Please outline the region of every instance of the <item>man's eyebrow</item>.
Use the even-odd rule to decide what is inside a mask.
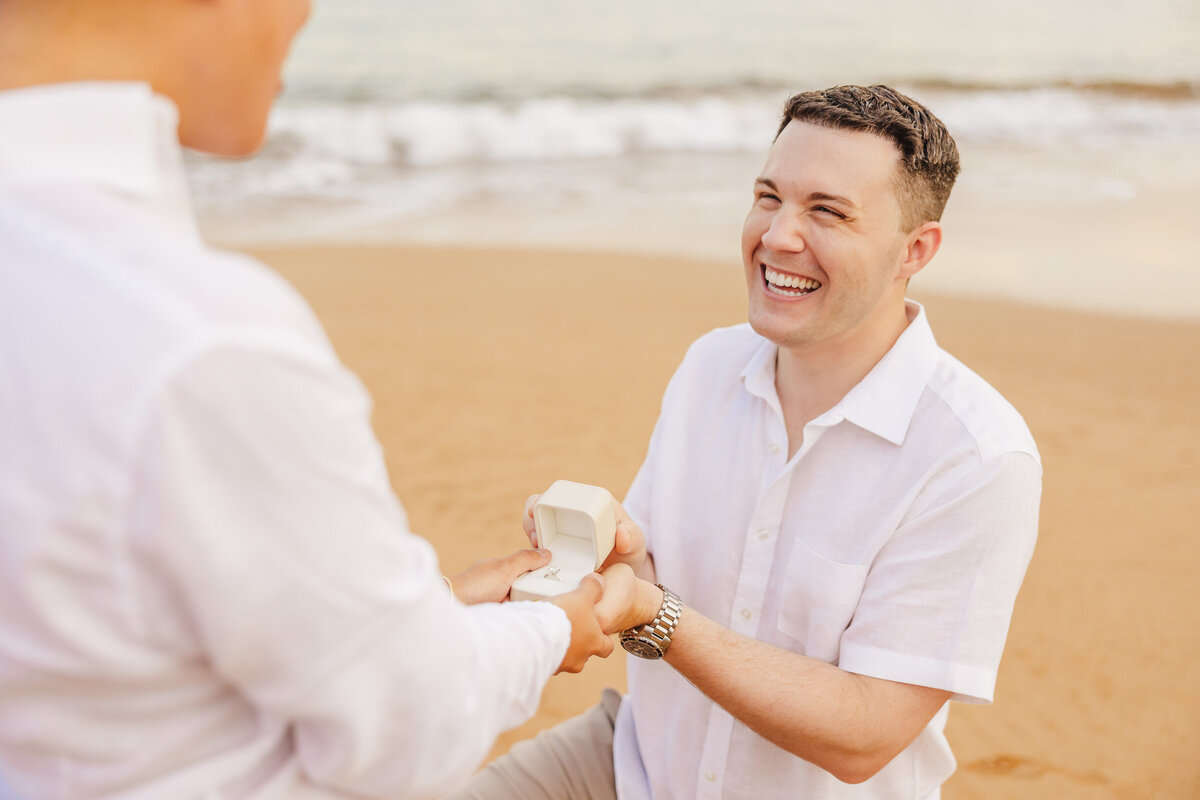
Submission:
[[[806,199],[810,202],[831,202],[857,209],[857,205],[849,199],[843,196],[817,191],[819,192],[811,192]],[[776,184],[769,178],[760,177],[755,180],[755,185],[762,185],[774,192],[778,193],[779,190]]]
[[[808,201],[825,202],[832,202],[852,208],[857,208],[857,205],[847,198],[842,196],[830,194],[822,192],[813,192],[808,195]]]

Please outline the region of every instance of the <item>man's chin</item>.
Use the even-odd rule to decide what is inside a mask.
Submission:
[[[210,155],[225,158],[244,158],[254,155],[262,149],[266,138],[266,117],[261,120],[256,119],[238,118],[227,118],[219,122],[208,119],[197,125],[189,125],[187,119],[182,120],[179,130],[180,143],[187,148]]]

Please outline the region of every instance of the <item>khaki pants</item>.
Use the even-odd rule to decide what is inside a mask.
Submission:
[[[507,754],[490,763],[473,777],[461,790],[445,796],[442,800],[616,800],[612,745],[615,719],[622,697],[613,689],[605,689],[600,704],[582,714],[541,733],[536,738],[515,744]]]

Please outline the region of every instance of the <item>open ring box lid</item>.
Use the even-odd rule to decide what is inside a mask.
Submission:
[[[559,479],[539,499],[533,509],[537,546],[550,550],[552,559],[549,565],[520,576],[512,585],[510,596],[512,600],[540,600],[570,591],[578,586],[583,577],[599,568],[614,548],[616,523],[615,506],[613,496],[604,488]]]

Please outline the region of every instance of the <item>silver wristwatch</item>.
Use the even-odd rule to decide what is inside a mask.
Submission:
[[[646,624],[623,631],[620,635],[620,642],[627,651],[636,656],[647,659],[661,659],[666,652],[682,612],[682,604],[679,597],[673,592],[660,584],[656,584],[664,593],[662,605],[654,619]]]

